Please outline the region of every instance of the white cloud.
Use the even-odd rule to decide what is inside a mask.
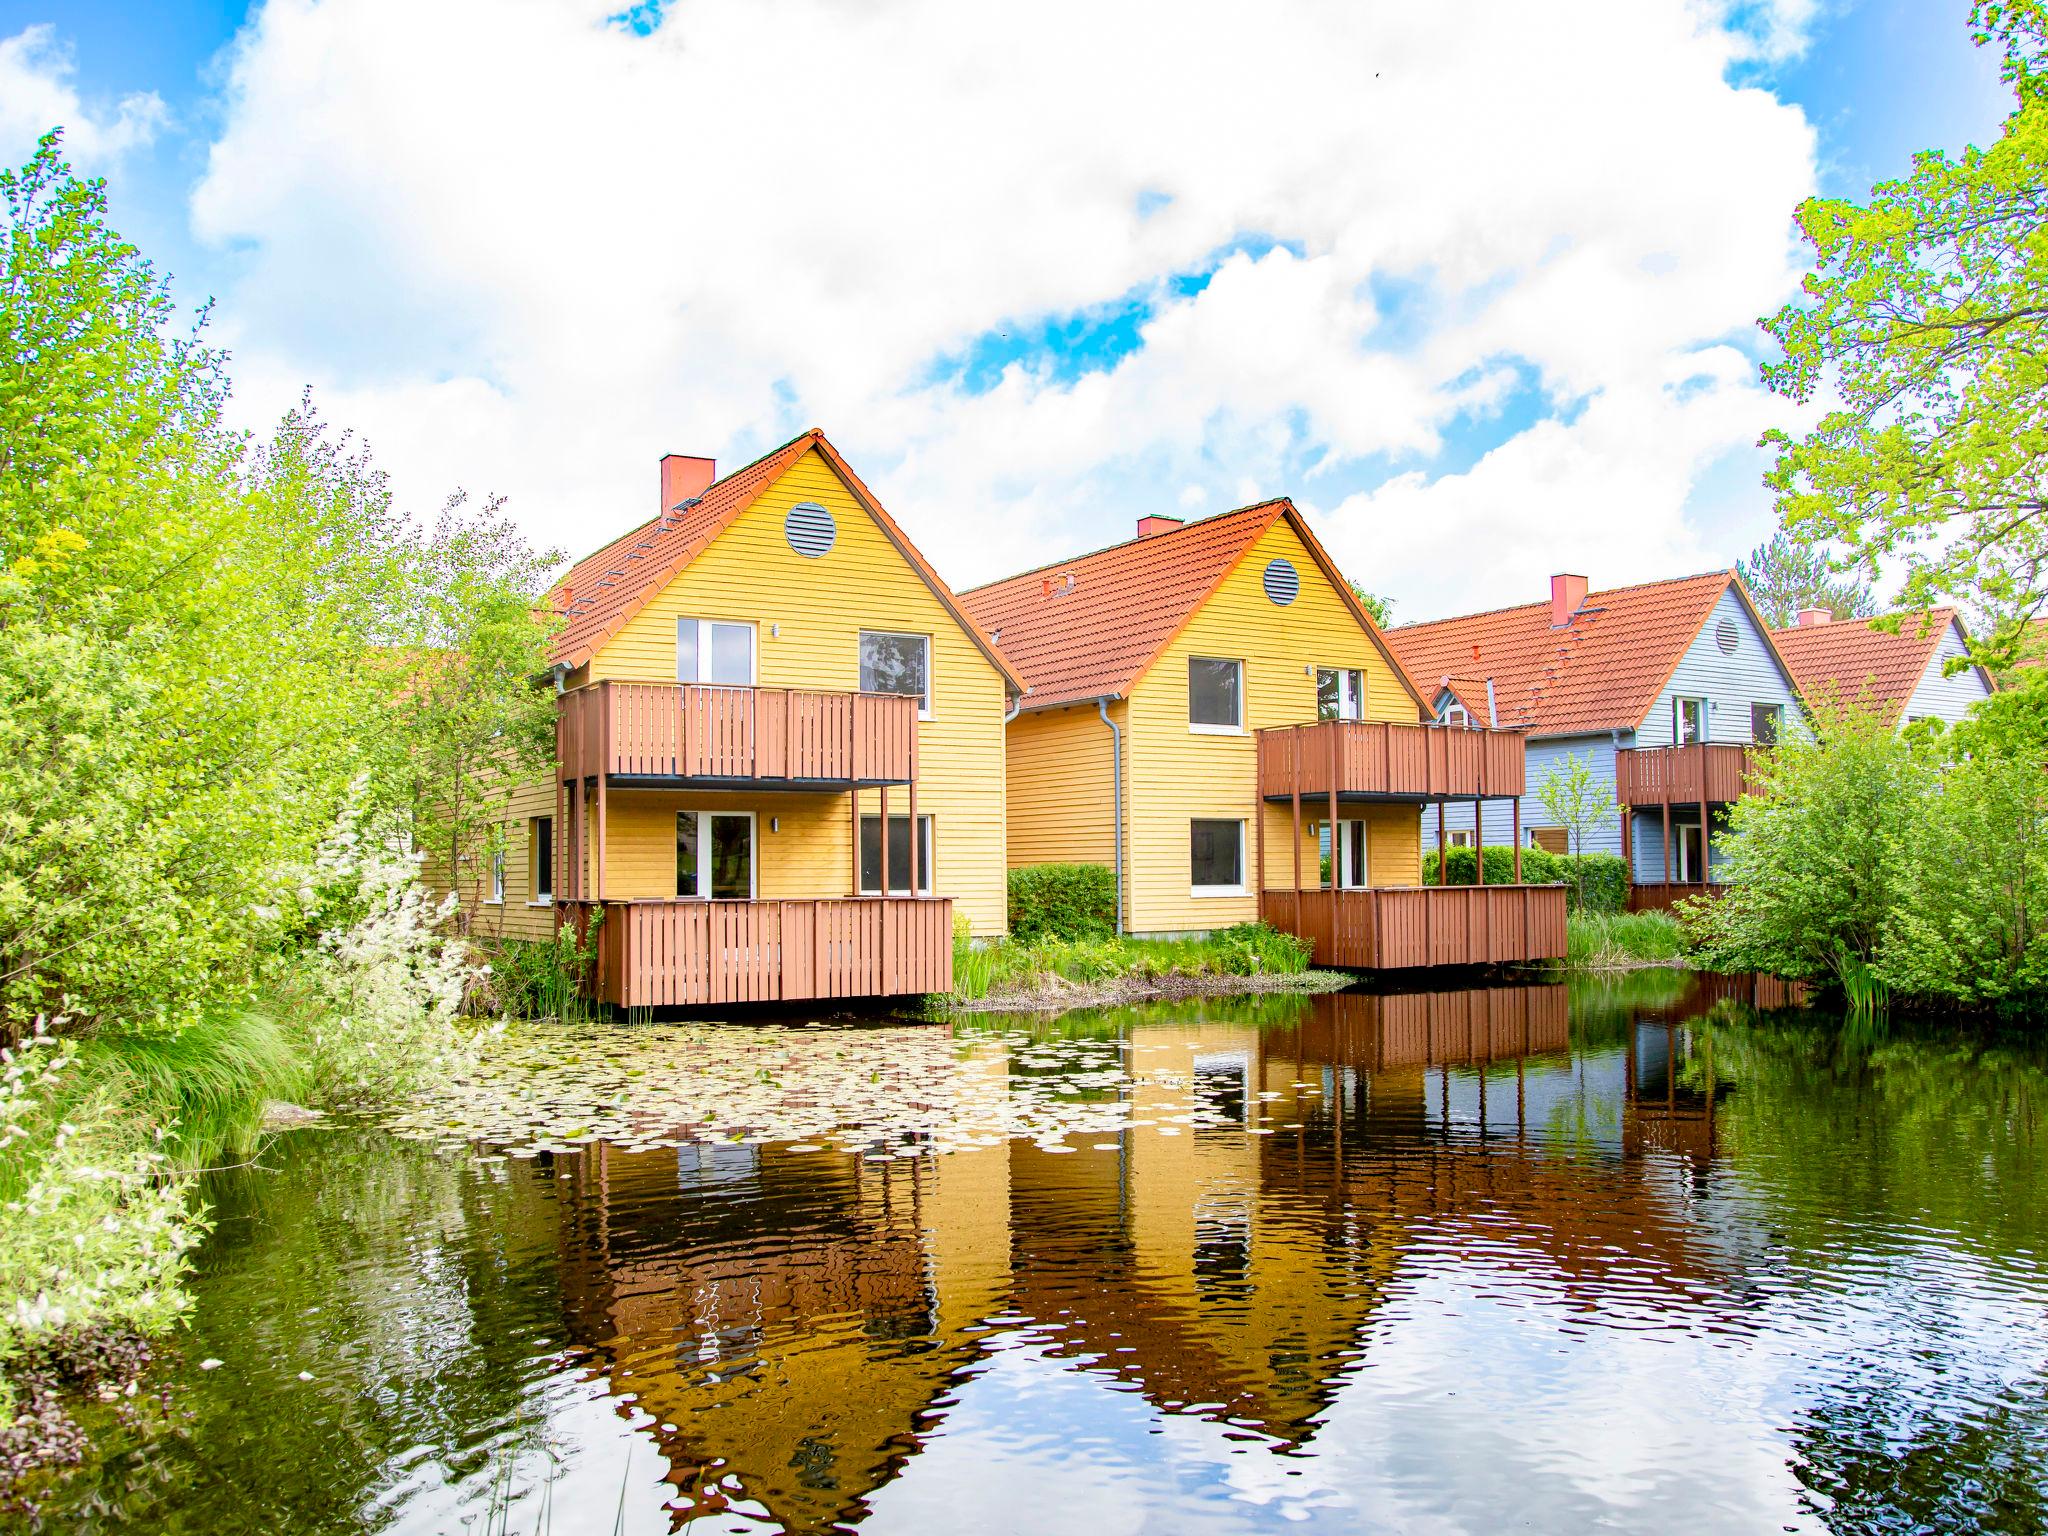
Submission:
[[[80,97],[74,85],[75,59],[50,24],[34,24],[0,42],[0,155],[9,166],[23,163],[41,135],[53,128],[64,128],[67,155],[74,166],[91,173],[104,172],[129,151],[148,145],[170,118],[164,103],[155,93],[131,93],[104,111],[96,111]]]
[[[505,491],[536,536],[578,550],[650,510],[660,451],[747,452],[815,422],[831,433],[944,570],[964,583],[1119,534],[1136,514],[1289,492],[1327,504],[1334,545],[1408,615],[1513,598],[1570,546],[1594,574],[1710,553],[1682,512],[1702,468],[1755,439],[1767,407],[1728,339],[1794,291],[1789,209],[1812,184],[1813,137],[1798,112],[1727,77],[1759,48],[1758,16],[1797,28],[1802,0],[1730,7],[1693,0],[1589,0],[1561,13],[1511,0],[1460,7],[1349,7],[1280,0],[1251,12],[1213,0],[1049,0],[1024,13],[926,0],[691,0],[645,39],[606,22],[609,0],[270,0],[231,56],[223,128],[192,204],[199,235],[236,251],[221,315],[251,412],[273,414],[311,380],[332,415],[361,427],[420,504],[454,484]],[[1022,362],[971,394],[936,365],[981,336],[1134,295],[1152,301],[1135,350],[1080,377]],[[1581,412],[1517,430],[1463,475],[1428,477],[1438,448],[1503,406],[1522,378]],[[1234,249],[1199,293],[1172,283]],[[1519,518],[1537,508],[1553,522],[1536,538]],[[1345,493],[1411,467],[1370,496]]]

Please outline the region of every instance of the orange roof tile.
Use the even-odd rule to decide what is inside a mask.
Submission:
[[[1904,615],[1897,634],[1873,629],[1871,619],[1841,620],[1806,626],[1790,626],[1773,632],[1773,638],[1791,669],[1801,692],[1814,700],[1831,694],[1844,703],[1877,706],[1888,724],[1895,723],[1911,698],[1949,625],[1959,622],[1955,609],[1935,608],[1922,616]]]
[[[819,430],[814,428],[760,458],[716,480],[681,512],[671,511],[642,524],[574,564],[553,589],[552,605],[565,622],[550,644],[549,661],[573,668],[590,660],[636,612],[729,527],[809,449],[817,449],[890,540],[1014,688],[1022,692],[1024,681],[969,617],[957,598]]]
[[[1549,601],[1388,630],[1387,638],[1412,676],[1435,693],[1446,678],[1474,718],[1486,724],[1486,678],[1492,678],[1500,728],[1525,728],[1534,736],[1566,735],[1639,726],[1723,594],[1732,585],[1747,604],[1747,595],[1731,572],[1721,571],[1589,593],[1568,625],[1553,629]],[[1751,607],[1759,633],[1769,631]]]
[[[960,594],[963,605],[1023,674],[1029,686],[1023,707],[1036,710],[1100,697],[1124,697],[1273,523],[1285,517],[1421,708],[1422,700],[1378,630],[1290,501],[1281,497],[1047,565]]]

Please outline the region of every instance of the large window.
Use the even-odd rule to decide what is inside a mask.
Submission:
[[[1245,893],[1244,822],[1237,820],[1197,820],[1191,821],[1191,893],[1196,896],[1241,895]]]
[[[548,904],[552,902],[554,862],[554,817],[542,816],[529,819],[529,886],[532,904]]]
[[[1192,729],[1211,731],[1239,731],[1243,726],[1242,664],[1235,660],[1193,657],[1189,661],[1189,722]]]
[[[1769,746],[1777,744],[1782,726],[1782,707],[1774,704],[1753,704],[1751,708],[1751,740],[1758,745]]]
[[[1321,720],[1359,720],[1363,719],[1364,677],[1362,670],[1319,668],[1317,672],[1317,717]]]
[[[755,682],[755,630],[750,624],[683,618],[677,620],[677,678],[679,682],[750,686]]]
[[[921,718],[930,716],[929,637],[917,634],[861,631],[859,638],[859,684],[861,692],[916,696]]]
[[[749,813],[686,811],[676,814],[676,893],[678,897],[717,900],[751,900],[755,894],[754,849],[754,817]]]
[[[889,893],[894,894],[911,894],[911,856],[910,823],[908,816],[892,814],[889,818]],[[876,815],[863,815],[860,829],[860,889],[863,894],[881,894],[881,818]],[[921,814],[918,818],[919,844],[918,894],[929,894],[932,888],[932,817]]]
[[[1706,702],[1698,698],[1673,697],[1673,720],[1674,742],[1678,745],[1689,745],[1706,740]]]

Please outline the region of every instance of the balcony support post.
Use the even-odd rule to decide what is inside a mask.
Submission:
[[[885,781],[878,787],[879,807],[879,894],[886,898],[890,890],[889,831],[889,803],[888,786]]]
[[[1671,806],[1667,795],[1662,803],[1663,839],[1663,881],[1667,887],[1671,881]]]
[[[1636,879],[1632,845],[1632,831],[1634,812],[1634,805],[1624,800],[1620,809],[1620,832],[1621,850],[1626,869],[1628,883],[1632,886]]]
[[[860,840],[859,836],[860,814],[860,792],[857,786],[849,791],[849,831],[850,881],[848,889],[852,896],[857,897],[860,893]]]
[[[1263,767],[1265,752],[1265,739],[1262,735],[1255,738],[1255,774],[1253,811],[1255,860],[1252,890],[1258,918],[1263,921],[1265,916],[1263,899],[1264,883],[1266,876],[1266,836]]]
[[[1333,721],[1329,727],[1330,738],[1328,804],[1330,856],[1330,888],[1334,893],[1340,886],[1340,872],[1338,774],[1339,753],[1338,746],[1338,727]]]
[[[1476,873],[1475,884],[1483,887],[1486,882],[1484,863],[1483,813],[1484,805],[1484,798],[1474,798],[1475,836],[1475,867]]]
[[[1511,802],[1511,820],[1513,847],[1513,875],[1514,883],[1519,886],[1523,882],[1520,804],[1520,798],[1516,797]]]
[[[1446,800],[1439,797],[1436,803],[1437,815],[1437,844],[1439,856],[1439,888],[1447,888],[1449,884],[1447,862]]]
[[[1302,821],[1300,773],[1300,729],[1296,727],[1290,730],[1290,787],[1293,828],[1293,880],[1295,919],[1298,928],[1302,885],[1302,861],[1301,857]]]

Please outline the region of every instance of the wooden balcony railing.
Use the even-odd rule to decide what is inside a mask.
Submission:
[[[1360,969],[1400,969],[1430,966],[1495,964],[1557,958],[1566,952],[1566,906],[1564,886],[1472,886],[1263,891],[1259,915],[1269,924],[1311,941],[1315,964]]]
[[[1632,882],[1626,901],[1628,911],[1671,911],[1679,902],[1701,896],[1713,899],[1724,895],[1728,887],[1718,882]]]
[[[1757,748],[1731,743],[1696,743],[1684,746],[1629,748],[1616,752],[1616,792],[1620,805],[1728,803],[1755,791],[1753,787]]]
[[[652,779],[840,784],[907,783],[916,776],[918,700],[910,696],[783,689],[605,681],[563,694],[558,702],[557,741],[561,777],[566,780],[597,776]]]
[[[720,901],[643,900],[565,904],[564,917],[584,932],[599,906],[604,908],[591,993],[598,1000],[626,1008],[790,1001],[946,992],[953,988],[951,899],[880,897],[826,900]]]
[[[1405,799],[1520,797],[1526,789],[1525,745],[1523,733],[1385,722],[1327,721],[1311,724],[1261,729],[1257,734],[1260,795],[1267,798],[1290,797],[1297,785],[1304,800],[1335,793]]]

